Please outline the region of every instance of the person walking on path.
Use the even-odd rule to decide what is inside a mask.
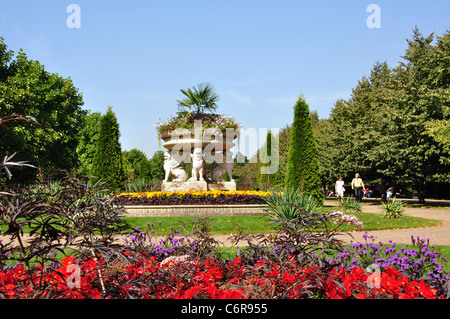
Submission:
[[[345,190],[344,186],[344,182],[342,176],[339,176],[339,177],[335,184],[335,192],[339,200],[340,203],[341,201],[341,199],[344,195]]]
[[[359,173],[357,173],[356,172],[355,177],[352,181],[351,186],[355,193],[355,197],[356,201],[360,202],[362,197],[362,193],[364,188],[364,184],[361,178],[360,177]]]

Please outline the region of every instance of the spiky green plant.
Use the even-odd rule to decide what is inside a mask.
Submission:
[[[381,205],[383,213],[383,217],[387,219],[399,219],[403,218],[403,213],[405,209],[405,203],[399,200],[398,201],[395,197],[390,200],[381,203]]]
[[[268,216],[272,219],[293,219],[300,218],[302,214],[309,214],[313,212],[322,205],[313,195],[304,194],[300,189],[290,189],[283,192],[272,191],[271,193],[264,198],[265,202],[268,206],[267,211]]]
[[[361,212],[362,210],[360,202],[356,201],[354,198],[350,197],[344,197],[342,198],[341,199],[341,205],[344,211],[347,212]]]

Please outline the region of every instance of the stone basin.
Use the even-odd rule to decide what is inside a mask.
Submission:
[[[237,137],[237,133],[233,130],[229,130],[219,131],[215,129],[209,129],[201,130],[197,133],[194,129],[178,129],[173,131],[162,133],[160,137],[164,140],[163,147],[171,151],[176,150],[192,151],[196,147],[201,147],[205,152],[212,151],[217,151],[228,150],[234,147],[236,145],[232,141]]]

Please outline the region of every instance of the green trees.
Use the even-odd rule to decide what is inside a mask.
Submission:
[[[119,125],[111,107],[108,107],[106,114],[101,118],[100,123],[96,149],[93,161],[93,174],[104,182],[106,187],[111,191],[115,191],[120,190],[123,186],[124,173],[123,168],[121,147],[119,141],[120,132],[119,131]]]
[[[77,170],[77,174],[89,176],[93,174],[93,160],[96,150],[97,139],[100,125],[101,113],[99,112],[92,112],[88,111],[83,118],[83,123],[80,129],[79,134],[79,142],[76,150],[78,155],[79,164]]]
[[[312,130],[312,123],[308,105],[303,97],[299,97],[298,101],[294,107],[294,118],[291,130],[290,144],[287,165],[285,184],[285,189],[301,189],[304,193],[312,196],[323,203],[323,196],[321,190],[321,185],[319,169],[318,154]]]
[[[13,173],[12,183],[34,183],[37,171],[34,167],[44,169],[60,169],[75,172],[80,175],[95,176],[105,181],[110,190],[117,190],[121,188],[124,177],[124,168],[119,141],[119,127],[114,114],[110,108],[104,116],[100,113],[82,109],[83,102],[82,95],[74,86],[70,78],[62,78],[59,74],[47,72],[38,61],[29,60],[21,49],[17,54],[7,48],[4,39],[0,37],[0,113],[1,123],[0,154],[8,158],[15,153],[14,161],[26,161],[29,165],[24,165]],[[163,176],[163,154],[155,156],[154,164],[147,160],[137,161],[132,155],[143,152],[133,149],[130,153],[130,165],[134,174],[148,178]],[[30,122],[40,123],[35,126]]]
[[[162,180],[164,179],[165,172],[164,169],[164,152],[160,150],[159,150],[154,153],[154,154],[150,160],[150,172],[153,179]]]
[[[449,76],[450,36],[448,32],[433,44],[434,34],[424,38],[416,27],[403,57],[404,61],[397,67],[391,68],[384,62],[375,64],[369,76],[361,79],[353,90],[350,100],[337,100],[332,110],[330,117],[318,126],[315,130],[323,177],[329,185],[333,184],[338,175],[344,176],[344,180],[350,180],[355,172],[359,172],[367,184],[377,184],[382,186],[382,191],[391,186],[414,188],[418,193],[420,201],[424,201],[424,186],[426,182],[435,181],[450,182],[450,172],[449,141],[445,134],[449,129],[448,125],[450,100]]]
[[[85,111],[80,108],[83,104],[82,96],[74,86],[70,78],[64,78],[57,74],[47,72],[38,61],[29,60],[22,50],[14,58],[14,52],[7,49],[4,39],[0,37],[0,113],[4,116],[15,113],[33,117],[44,126],[28,125],[24,126],[20,121],[11,122],[5,130],[6,138],[0,139],[0,154],[10,155],[17,151],[15,159],[27,161],[35,166],[47,169],[57,168],[66,169],[71,169],[77,165],[78,159],[76,150],[78,143],[78,133]],[[31,180],[36,170],[18,171],[14,175],[15,181]]]
[[[146,157],[145,153],[135,148],[129,151],[124,151],[122,152],[124,164],[124,168],[127,172],[128,179],[129,181],[137,179],[160,181],[164,178],[165,173],[164,168],[164,152],[160,150],[156,151],[150,159]]]
[[[428,126],[438,123],[443,123],[450,118],[447,111],[450,104],[450,74],[449,70],[450,64],[450,30],[443,36],[437,38],[437,44],[433,46],[434,34],[424,38],[416,27],[412,40],[408,40],[408,47],[404,56],[405,61],[396,70],[396,75],[393,80],[396,90],[396,103],[406,118],[404,122],[407,133],[404,142],[407,146],[402,154],[405,158],[405,176],[415,186],[419,193],[419,200],[424,201],[424,186],[426,181],[441,180],[450,182],[450,158],[449,153],[445,151],[446,145],[438,141],[429,134]]]
[[[448,99],[450,80],[450,60],[449,56],[450,48],[450,37],[448,32],[443,37],[439,37],[436,45],[432,47],[433,49],[432,54],[434,57],[433,68],[429,71],[429,80],[438,88],[434,90],[434,93],[439,95],[441,99],[446,97]],[[441,110],[442,114],[441,118],[430,119],[426,125],[426,133],[443,146],[445,152],[450,153],[450,103],[440,103]]]
[[[277,138],[278,144],[278,169],[276,173],[271,176],[270,186],[278,187],[283,187],[285,183],[285,179],[287,167],[288,156],[290,144],[291,130],[291,126],[286,126],[280,130]]]
[[[264,186],[265,190],[269,188],[270,184],[271,175],[269,170],[270,162],[272,155],[276,155],[275,154],[271,154],[272,148],[272,143],[273,135],[271,131],[272,130],[268,130],[266,137],[266,141],[262,148],[261,153],[261,157],[260,168],[258,172],[258,183],[259,183]]]
[[[148,189],[153,187],[157,187],[158,181],[162,180],[164,176],[164,157],[162,151],[157,151],[150,160],[144,152],[135,148],[128,151],[122,151],[119,141],[120,132],[117,120],[110,106],[104,115],[98,112],[89,112],[84,116],[83,125],[80,131],[79,136],[80,140],[77,148],[77,152],[79,157],[79,165],[77,169],[77,174],[90,176],[93,182],[101,179],[110,190],[128,190],[139,191]]]
[[[122,153],[123,163],[124,169],[129,180],[142,179],[150,179],[151,173],[151,168],[150,163],[145,153],[135,148],[128,151],[123,151]]]

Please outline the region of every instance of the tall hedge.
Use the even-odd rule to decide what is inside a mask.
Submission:
[[[313,196],[323,204],[323,195],[321,190],[321,186],[318,157],[318,152],[316,146],[312,129],[312,124],[308,105],[301,95],[294,107],[294,119],[292,124],[285,184],[286,189],[300,189],[306,194]]]
[[[119,127],[116,117],[111,107],[108,107],[106,114],[101,118],[95,153],[93,161],[93,172],[96,178],[102,180],[110,191],[116,191],[121,189],[123,184],[124,174],[122,159],[121,148],[119,141],[120,134]]]

